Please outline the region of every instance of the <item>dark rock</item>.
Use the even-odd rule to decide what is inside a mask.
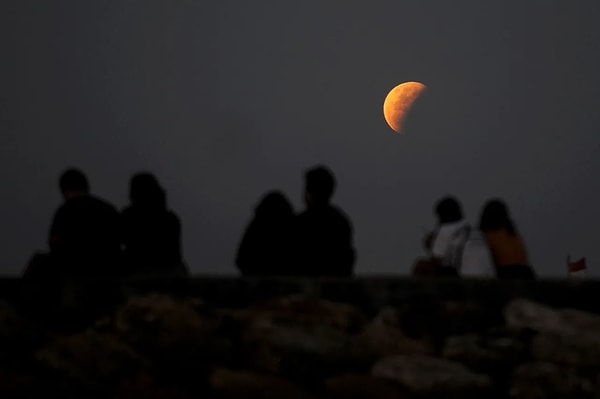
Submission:
[[[484,304],[471,300],[441,300],[436,296],[427,296],[423,295],[412,298],[404,305],[399,308],[400,320],[400,326],[402,330],[408,337],[421,340],[425,339],[433,344],[436,352],[440,351],[447,336],[483,332],[495,326],[503,325],[502,314],[497,310],[486,308]]]
[[[113,399],[192,399],[198,396],[188,392],[180,386],[171,386],[165,385],[157,375],[147,372],[141,372],[131,377],[124,379],[116,390]]]
[[[545,333],[537,335],[533,340],[531,347],[531,351],[535,359],[575,368],[582,372],[593,371],[598,370],[600,355],[600,336],[594,336],[583,332],[578,335],[566,335],[554,333]]]
[[[461,364],[446,360],[423,356],[404,356],[400,355],[384,358],[375,364],[371,374],[375,377],[388,379],[396,382],[418,396],[443,394],[449,397],[459,397],[472,394],[489,392],[493,387],[491,379],[486,375],[473,372]]]
[[[93,330],[88,330],[82,333],[70,336],[57,338],[54,342],[39,351],[36,356],[40,363],[54,372],[56,379],[61,380],[68,384],[77,384],[84,392],[108,392],[118,384],[122,379],[150,366],[149,362],[142,356],[137,353],[128,345],[113,335],[105,333],[100,333]]]
[[[583,333],[596,334],[600,332],[600,316],[598,315],[574,309],[555,309],[551,307],[525,299],[515,299],[508,304],[504,311],[506,322],[509,327],[520,329],[528,328],[543,333],[553,333],[561,335],[570,335]]]
[[[214,315],[201,315],[188,303],[176,301],[169,297],[160,295],[149,295],[151,296],[133,298],[126,304],[118,310],[115,320],[115,328],[119,335],[134,348],[159,361],[177,360],[184,361],[199,360],[217,362],[223,361],[229,356],[230,344],[229,340],[221,335],[222,320]]]
[[[46,381],[34,375],[28,374],[21,370],[17,370],[5,368],[0,368],[0,397],[5,398],[13,398],[20,399],[40,397],[46,396],[54,387]]]
[[[278,399],[282,398],[291,399],[310,399],[312,396],[287,379],[275,376],[243,370],[239,371],[221,368],[217,368],[211,374],[209,378],[209,383],[214,397],[224,399]]]
[[[398,385],[388,380],[373,377],[369,375],[351,373],[353,374],[345,374],[332,377],[326,380],[324,385],[326,398],[331,399],[394,399],[401,398],[406,396]]]
[[[584,370],[596,368],[600,357],[600,316],[593,314],[573,309],[555,309],[531,301],[519,299],[512,302],[504,309],[508,327],[515,329],[529,329],[539,333],[532,339],[531,350],[534,357],[541,361],[551,362]]]
[[[541,362],[522,364],[515,370],[512,385],[510,391],[510,397],[515,399],[578,398],[590,398],[594,397],[594,389],[593,385],[589,380],[577,376],[572,370],[566,369],[550,363]]]
[[[443,357],[450,360],[462,363],[472,369],[487,372],[497,372],[500,370],[507,370],[526,359],[527,355],[527,349],[524,342],[513,336],[508,335],[504,336],[488,336],[482,335],[470,334],[466,335],[449,337],[446,341],[443,350]]]
[[[223,320],[217,315],[210,312],[200,313],[191,304],[162,295],[149,295],[149,296],[133,298],[119,309],[115,318],[115,329],[121,338],[128,343],[136,350],[151,359],[160,375],[167,380],[168,384],[178,385],[198,395],[206,389],[208,373],[213,366],[227,364],[231,361],[232,351],[231,339],[223,330]]]
[[[362,349],[372,352],[375,357],[379,358],[385,356],[400,354],[409,354],[432,355],[434,351],[433,343],[426,338],[417,339],[408,337],[402,329],[402,325],[401,314],[399,310],[389,307],[384,309],[368,324],[364,328],[355,338],[355,344]]]
[[[274,299],[266,303],[250,308],[249,310],[257,311],[259,310],[268,312],[272,317],[282,319],[292,319],[304,322],[308,322],[325,324],[345,332],[357,332],[367,321],[364,315],[356,308],[348,304],[315,298],[304,294],[295,294],[279,298]]]
[[[348,335],[326,324],[299,321],[293,322],[274,319],[267,315],[259,315],[245,328],[242,337],[246,366],[257,371],[267,372],[289,376],[295,380],[307,383],[313,383],[340,370],[344,371],[352,367],[352,341]]]

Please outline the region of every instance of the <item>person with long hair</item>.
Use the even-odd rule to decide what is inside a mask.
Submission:
[[[129,195],[131,203],[121,214],[122,241],[126,266],[132,275],[147,275],[151,274],[181,276],[187,276],[187,271],[182,257],[181,240],[181,225],[178,216],[167,207],[166,193],[154,175],[144,172],[135,174],[131,179]]]
[[[481,214],[479,228],[483,233],[491,251],[496,268],[498,278],[503,279],[534,279],[535,275],[533,270],[530,265],[527,252],[522,238],[519,234],[511,217],[507,206],[501,199],[492,199],[485,204]]]
[[[279,191],[270,191],[263,196],[255,208],[254,216],[244,233],[236,255],[236,264],[241,273],[245,276],[274,276],[291,274],[291,262],[292,228],[294,213],[292,206],[285,195]]]

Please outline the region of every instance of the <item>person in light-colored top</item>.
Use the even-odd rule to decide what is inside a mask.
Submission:
[[[459,273],[461,277],[470,278],[495,278],[497,274],[494,265],[491,253],[484,236],[478,229],[471,228],[468,238],[464,245],[462,255],[462,259]]]
[[[412,275],[419,276],[427,275],[446,276],[455,276],[479,278],[487,278],[495,276],[492,259],[487,245],[480,232],[470,226],[464,218],[461,206],[454,197],[445,197],[436,204],[434,211],[438,220],[438,228],[425,239],[425,247],[430,253],[430,259],[421,259],[416,262]]]
[[[511,218],[506,204],[501,199],[492,199],[486,203],[482,211],[481,215],[479,228],[483,233],[492,254],[498,277],[502,279],[531,279],[535,278],[534,272],[530,265],[526,249],[522,237],[519,235]]]

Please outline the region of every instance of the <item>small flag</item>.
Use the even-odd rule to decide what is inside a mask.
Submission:
[[[584,257],[576,261],[572,262],[571,263],[570,259],[567,260],[568,266],[570,272],[576,272],[581,271],[586,269],[586,258]]]

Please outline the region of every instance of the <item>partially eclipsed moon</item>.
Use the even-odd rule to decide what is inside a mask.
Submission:
[[[384,117],[389,126],[396,132],[400,133],[405,119],[412,105],[419,96],[426,88],[424,84],[417,82],[405,82],[395,87],[390,91],[385,99],[383,107]]]

